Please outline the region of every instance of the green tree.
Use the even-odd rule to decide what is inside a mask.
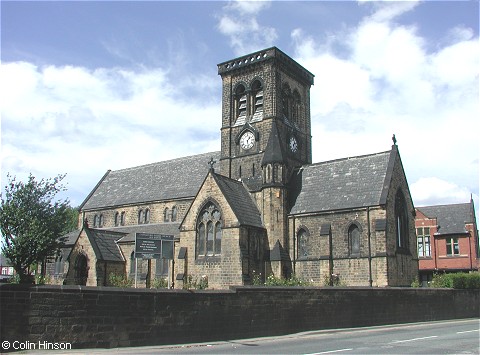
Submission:
[[[54,198],[61,191],[66,191],[61,182],[66,175],[59,175],[52,179],[42,179],[38,182],[31,173],[27,182],[17,181],[15,177],[7,176],[9,181],[1,195],[0,216],[0,228],[3,240],[2,252],[11,262],[20,279],[20,283],[31,283],[33,278],[29,274],[29,267],[33,264],[42,262],[57,249],[58,245],[57,239],[69,229],[69,204],[68,200],[59,201]]]

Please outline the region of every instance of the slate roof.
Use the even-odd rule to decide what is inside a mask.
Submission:
[[[338,210],[379,205],[383,204],[389,184],[389,179],[392,175],[393,165],[397,151],[396,146],[389,151],[368,155],[346,158],[303,166],[295,172],[292,180],[293,196],[290,202],[292,207],[290,213],[295,214]]]
[[[214,178],[241,225],[246,225],[258,227],[263,227],[261,215],[251,195],[242,182],[228,178],[219,174],[213,173]]]
[[[120,205],[142,203],[153,201],[194,197],[209,169],[208,161],[212,158],[218,161],[220,156],[220,151],[184,157],[116,171],[108,171],[79,208],[85,210],[102,208]]]
[[[62,243],[62,247],[69,247],[73,246],[76,242],[80,234],[80,230],[74,230],[64,235],[57,240]]]
[[[437,218],[437,223],[440,227],[437,234],[462,234],[466,232],[465,225],[467,223],[473,223],[475,219],[474,215],[473,202],[468,203],[432,206],[418,207],[416,209],[420,211],[426,216],[430,218]]]
[[[11,262],[10,261],[6,256],[1,253],[0,254],[0,266],[12,266]]]
[[[114,232],[108,230],[104,230],[85,228],[85,231],[95,252],[96,257],[98,261],[102,261],[121,262],[125,261],[119,247],[116,242],[126,234],[122,233]]]

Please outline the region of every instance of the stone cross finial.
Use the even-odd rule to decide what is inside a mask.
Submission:
[[[392,139],[392,140],[394,144],[395,146],[397,142],[395,135],[396,134],[393,134]]]
[[[210,160],[208,163],[210,166],[209,170],[212,172],[214,172],[214,165],[216,162],[213,158],[212,156]]]

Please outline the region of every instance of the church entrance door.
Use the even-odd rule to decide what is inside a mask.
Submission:
[[[85,255],[84,254],[80,254],[76,259],[75,264],[75,284],[80,285],[86,285],[87,278],[88,274],[87,267],[87,259]]]

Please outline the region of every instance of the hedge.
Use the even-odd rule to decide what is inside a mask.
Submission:
[[[430,284],[430,287],[464,289],[480,289],[480,272],[473,272],[471,273],[460,273],[438,274],[434,275],[433,279]]]

